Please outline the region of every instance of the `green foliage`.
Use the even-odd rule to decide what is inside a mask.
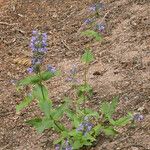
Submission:
[[[73,130],[70,132],[69,133],[71,139],[72,137],[73,141],[72,145],[73,149],[77,150],[84,146],[88,146],[92,145],[92,141],[93,143],[95,140],[95,139],[91,134],[87,133],[86,136],[81,133],[82,132],[78,132],[75,130]]]
[[[48,101],[49,99],[48,95],[48,91],[45,87],[44,85],[40,84],[36,84],[33,89],[33,93],[34,97],[38,100],[38,102]]]
[[[32,85],[33,88],[31,94],[25,97],[25,98],[20,104],[15,107],[17,112],[28,106],[32,102],[33,98],[37,100],[39,108],[43,113],[43,117],[39,118],[36,118],[26,121],[26,123],[34,127],[40,133],[47,129],[51,129],[54,131],[59,133],[60,138],[53,143],[55,144],[59,144],[61,149],[63,148],[67,140],[74,150],[78,150],[84,146],[90,146],[102,132],[107,136],[114,136],[118,133],[114,128],[117,127],[123,126],[129,123],[131,119],[132,115],[130,114],[115,120],[113,118],[113,114],[114,114],[118,104],[118,97],[114,98],[111,102],[103,102],[100,108],[100,113],[90,108],[85,108],[85,102],[91,99],[93,94],[93,90],[91,86],[85,81],[82,85],[75,86],[77,93],[76,105],[74,106],[70,99],[66,97],[63,103],[56,107],[53,106],[52,102],[49,98],[47,88],[43,85],[43,81],[49,80],[57,74],[52,73],[47,71],[36,74],[36,75],[28,77],[20,81],[18,84],[22,86],[27,85]],[[90,62],[94,60],[92,53],[88,50],[82,55],[82,61],[89,65]],[[65,114],[71,123],[72,129],[68,130],[62,122],[61,120],[64,116]],[[84,76],[86,77],[86,73]],[[87,73],[87,71],[84,72]]]
[[[16,106],[16,112],[18,112],[29,105],[32,101],[34,97],[31,95],[27,95],[21,103]]]
[[[93,30],[88,30],[84,31],[80,34],[82,35],[86,35],[84,36],[95,38],[96,41],[100,41],[102,39],[101,35],[97,32],[96,32]]]
[[[123,117],[122,117],[117,120],[113,121],[112,124],[112,125],[117,126],[124,126],[130,122],[132,118],[130,115],[128,115]]]
[[[115,127],[119,127],[127,125],[131,120],[132,117],[131,114],[128,115],[120,118],[116,120],[113,119],[113,115],[115,112],[118,102],[118,97],[117,97],[113,99],[111,103],[106,102],[102,103],[101,107],[101,111],[104,116],[103,120],[104,119],[106,121],[108,121],[108,125],[107,123],[106,126],[104,122],[103,127],[105,127],[101,130],[106,134],[104,135],[110,136],[114,136],[118,133],[117,132],[114,128]]]
[[[36,84],[40,83],[41,81],[45,81],[50,79],[55,76],[61,74],[59,73],[61,72],[57,71],[54,73],[53,73],[49,71],[43,71],[45,72],[41,72],[40,74],[32,75],[31,77],[31,75],[21,80],[17,83],[17,86],[25,86],[33,84],[33,85]]]
[[[26,86],[31,84],[35,84],[39,82],[40,81],[40,77],[36,74],[37,75],[29,76],[21,80],[17,83],[17,86]]]
[[[93,127],[93,134],[94,132],[93,136],[96,137],[99,135],[100,135],[101,131],[102,131],[103,127],[101,124],[97,124],[97,125]]]
[[[111,103],[106,102],[102,103],[101,107],[101,111],[104,115],[106,118],[111,118],[113,113],[114,113],[118,103],[118,97],[117,97],[113,99]]]
[[[36,118],[34,119],[33,119],[26,121],[26,123],[36,128],[36,130],[40,133],[41,133],[46,129],[52,128],[54,125],[54,124],[53,120],[51,120],[48,118],[39,119],[41,118]]]
[[[114,136],[118,133],[117,132],[114,128],[115,127],[109,126],[102,129],[102,130],[106,136]]]
[[[36,127],[40,126],[40,125],[42,121],[42,119],[40,118],[36,118],[26,121],[26,123],[32,126]]]
[[[40,74],[41,80],[45,80],[43,81],[48,80],[55,76],[55,74],[49,71],[45,71]]]
[[[63,116],[64,112],[66,112],[68,109],[68,102],[65,102],[62,104],[53,111],[53,116],[54,120],[58,120]]]
[[[98,119],[99,117],[99,113],[91,109],[87,108],[85,108],[85,113],[87,117],[95,117],[95,119]]]
[[[43,101],[39,102],[39,106],[41,110],[41,112],[42,110],[47,118],[50,117],[51,113],[52,105],[52,103],[49,99],[49,101]]]
[[[88,48],[82,56],[81,60],[85,63],[89,63],[93,61],[94,60],[94,56],[93,55]]]

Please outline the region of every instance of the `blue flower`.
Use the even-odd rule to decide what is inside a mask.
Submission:
[[[140,114],[136,114],[133,116],[133,120],[136,121],[142,121],[144,118],[144,116]]]
[[[55,73],[56,71],[55,67],[50,66],[52,65],[47,65],[47,70],[51,72],[51,73]]]
[[[81,131],[81,133],[84,129],[84,123],[81,123],[77,129],[75,130],[77,131]]]
[[[66,140],[65,145],[63,149],[64,150],[72,150],[72,146],[70,145],[68,140]]]
[[[33,67],[29,67],[28,69],[27,67],[27,72],[30,73],[32,73],[34,71]]]
[[[77,68],[75,64],[73,64],[72,68],[70,70],[70,74],[72,75],[76,75],[77,72]]]
[[[41,58],[35,57],[33,57],[31,62],[32,62],[33,67],[34,65],[38,65],[42,63],[43,59],[41,56]]]
[[[55,150],[60,150],[60,145],[58,144],[55,145]]]
[[[30,73],[35,72],[37,73],[39,71],[39,67],[42,62],[43,62],[44,54],[46,53],[47,49],[47,35],[46,33],[42,33],[38,31],[34,30],[35,31],[32,31],[33,36],[32,36],[30,44],[30,49],[31,47],[33,54],[32,59],[31,63],[32,61],[32,66],[26,70]]]
[[[94,125],[90,122],[89,123],[89,118],[88,117],[84,117],[84,120],[79,126],[76,130],[78,133],[79,131],[83,133],[83,134],[85,137],[87,133],[91,131]]]
[[[93,4],[89,9],[91,11],[97,11],[102,8],[103,8],[103,3],[95,3],[97,4]]]
[[[104,25],[100,23],[101,24],[97,24],[96,27],[96,28],[99,32],[103,32],[105,30],[105,26]]]
[[[55,150],[73,150],[73,149],[68,140],[66,140],[63,146],[62,145],[62,149],[61,146],[59,144],[55,145]]]
[[[94,21],[91,19],[87,19],[84,21],[84,25],[85,23],[86,25],[92,23]]]
[[[36,52],[40,52],[45,53],[47,50],[47,34],[45,33],[41,33],[37,31],[33,31],[32,34],[33,32],[33,37],[32,35],[30,46],[33,52],[36,51]]]
[[[32,32],[33,36],[34,34],[38,34],[38,31],[34,30]]]
[[[78,82],[76,78],[77,70],[77,69],[76,65],[73,65],[71,69],[69,71],[68,76],[66,80],[66,82],[77,83]]]

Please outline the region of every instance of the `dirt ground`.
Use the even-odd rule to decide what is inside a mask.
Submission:
[[[52,150],[53,133],[47,131],[42,134],[37,134],[35,130],[24,123],[25,120],[40,114],[35,102],[19,114],[15,113],[15,105],[19,103],[23,98],[24,92],[20,93],[16,91],[14,83],[28,73],[25,71],[30,64],[31,49],[28,47],[32,30],[37,29],[48,33],[48,39],[49,49],[45,60],[45,64],[52,64],[63,72],[61,77],[55,79],[51,82],[46,83],[51,92],[51,98],[56,99],[54,103],[58,104],[63,96],[63,93],[69,91],[69,85],[64,81],[65,77],[65,72],[70,68],[73,63],[78,65],[78,75],[82,78],[83,66],[79,59],[87,44],[90,45],[95,56],[96,60],[91,64],[88,75],[88,78],[94,89],[94,96],[91,102],[91,107],[96,107],[104,100],[110,100],[114,96],[120,95],[120,100],[117,112],[118,117],[129,112],[139,112],[144,116],[144,120],[138,123],[136,128],[125,127],[119,130],[120,134],[113,139],[105,138],[99,139],[98,144],[92,150],[150,150],[150,0],[103,0],[104,8],[101,12],[101,16],[107,14],[103,21],[106,27],[102,42],[94,42],[86,38],[81,38],[78,34],[83,26],[83,21],[89,14],[88,7],[93,3],[99,1],[97,0],[27,0],[0,0],[0,86],[0,150]]]

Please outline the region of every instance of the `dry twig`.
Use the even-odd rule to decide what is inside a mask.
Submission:
[[[4,22],[0,22],[0,24],[4,25],[11,26],[17,25],[17,23],[10,23]]]

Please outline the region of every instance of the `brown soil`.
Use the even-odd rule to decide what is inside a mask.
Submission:
[[[45,63],[52,64],[61,70],[66,71],[70,68],[73,63],[78,64],[79,72],[79,76],[82,76],[83,65],[78,61],[83,51],[85,46],[90,45],[95,56],[96,60],[90,67],[88,75],[89,81],[93,86],[95,95],[92,101],[92,107],[100,104],[104,99],[111,100],[112,96],[120,95],[120,100],[117,112],[117,115],[123,115],[127,112],[139,112],[144,115],[144,120],[137,124],[137,128],[126,127],[118,131],[121,133],[114,139],[99,139],[97,146],[91,149],[98,150],[150,150],[150,14],[150,0],[103,0],[106,9],[102,10],[102,15],[107,14],[104,20],[106,27],[106,31],[102,42],[94,42],[84,38],[79,37],[78,34],[83,24],[83,20],[87,18],[88,14],[88,6],[94,2],[94,0],[54,0],[0,0],[0,76],[0,86],[1,84],[0,95],[0,150],[52,150],[52,140],[54,137],[51,132],[46,132],[42,134],[37,134],[35,130],[24,123],[25,120],[34,116],[41,115],[35,103],[23,110],[20,114],[16,114],[15,109],[15,105],[19,103],[23,97],[24,92],[21,94],[17,92],[13,83],[27,74],[26,69],[30,63],[27,61],[30,57],[30,50],[28,46],[32,30],[37,29],[48,33],[49,39],[49,49]],[[67,91],[70,87],[64,82],[65,74],[63,76],[47,84],[51,92],[51,97],[57,99],[57,104],[62,96],[62,92]]]

